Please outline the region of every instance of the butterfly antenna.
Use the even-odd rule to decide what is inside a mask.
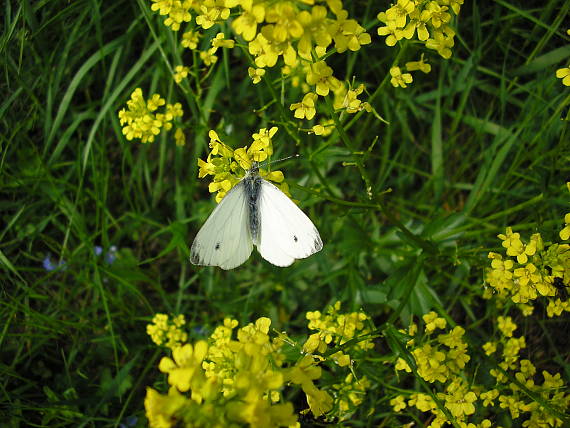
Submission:
[[[293,158],[298,158],[302,156],[299,154],[295,154],[286,157],[274,160],[267,162],[267,165],[270,165],[279,162],[287,160]]]

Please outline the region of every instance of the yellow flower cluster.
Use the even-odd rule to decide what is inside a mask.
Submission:
[[[346,376],[343,383],[333,385],[335,401],[338,405],[338,410],[334,411],[334,416],[338,417],[339,421],[349,420],[365,397],[366,391],[371,385],[370,381],[365,376],[357,380],[354,375],[351,373]]]
[[[422,341],[416,338],[408,341],[407,346],[412,347],[411,351],[418,375],[429,383],[439,383],[444,384],[444,390],[435,394],[450,414],[461,424],[466,424],[467,418],[475,413],[475,403],[477,395],[466,378],[462,375],[467,363],[471,358],[467,352],[467,345],[463,338],[465,331],[462,327],[457,326],[445,333],[447,322],[435,312],[431,311],[423,316],[425,336]],[[432,396],[422,393],[411,393],[406,404],[405,396],[397,396],[390,401],[395,411],[399,412],[408,406],[414,407],[423,412],[431,412],[434,418],[431,423],[430,427],[439,427],[449,422],[448,418],[444,412],[440,409]],[[401,357],[396,361],[395,369],[411,373],[412,369],[406,361]],[[410,336],[415,336],[418,330],[417,325],[412,323],[406,333]],[[471,426],[486,427],[491,426],[488,420],[483,420],[480,424]],[[445,330],[438,334],[434,334],[439,330]]]
[[[163,345],[171,349],[173,349],[186,342],[188,337],[186,331],[182,328],[185,326],[186,322],[184,315],[179,315],[170,319],[168,315],[159,313],[154,316],[152,320],[152,324],[147,325],[146,329],[147,333],[151,338],[154,343],[160,346]]]
[[[327,359],[320,355],[305,353],[294,363],[287,363],[284,345],[291,345],[298,349],[299,345],[282,333],[270,336],[270,319],[262,317],[255,322],[238,329],[238,322],[227,317],[224,323],[216,328],[207,341],[199,341],[193,345],[186,343],[179,343],[172,348],[172,357],[163,357],[159,364],[159,370],[166,374],[170,389],[166,395],[148,387],[144,406],[150,426],[159,428],[207,426],[215,427],[236,426],[266,427],[295,426],[297,420],[292,403],[283,401],[282,389],[286,385],[299,387],[305,393],[309,409],[315,418],[320,416],[348,418],[362,401],[370,383],[366,378],[356,379],[353,373],[344,376],[344,381],[330,386],[330,393],[314,384],[322,375],[321,365]],[[334,312],[337,320],[329,319],[329,323],[334,326],[339,334],[356,339],[355,332],[364,330],[358,323],[368,318],[363,314],[340,314],[338,305]],[[169,317],[159,314],[146,329],[155,343],[164,343]],[[371,347],[357,340],[353,346],[367,349]]]
[[[448,25],[452,18],[451,12],[457,15],[464,0],[437,0],[433,1],[417,0],[399,0],[387,10],[379,13],[376,18],[384,24],[376,30],[380,36],[386,36],[385,42],[389,46],[394,46],[400,40],[405,39],[409,40],[415,37],[429,49],[436,50],[440,56],[446,59],[450,58],[452,53],[451,49],[454,45],[455,31]],[[426,63],[422,54],[420,60],[407,62],[405,68],[407,72],[403,72],[399,66],[393,65],[390,70],[391,84],[395,87],[405,88],[414,80],[410,72],[418,70],[428,74],[431,70],[431,66]]]
[[[211,150],[206,161],[198,158],[199,178],[203,178],[210,174],[214,177],[209,186],[209,192],[216,193],[216,201],[220,202],[227,192],[241,180],[254,163],[264,161],[273,154],[272,137],[277,133],[277,126],[270,129],[263,128],[251,136],[253,140],[250,146],[233,150],[221,141],[217,133],[213,130],[208,131],[210,139],[209,146]],[[289,195],[288,185],[283,182],[284,178],[282,171],[268,171],[260,168],[259,173],[265,179],[275,182],[283,192]]]
[[[167,17],[163,23],[174,31],[178,31],[182,22],[189,22],[192,17],[190,10],[193,4],[193,0],[152,0],[151,10],[156,12],[158,11],[160,15],[166,15]]]
[[[145,402],[146,414],[151,427],[167,428],[176,426],[189,427],[220,427],[235,426],[268,427],[290,426],[296,423],[296,417],[293,412],[293,406],[290,402],[280,403],[281,397],[279,391],[285,383],[285,376],[280,367],[280,344],[278,340],[271,341],[268,335],[270,320],[266,318],[261,318],[255,322],[237,331],[237,340],[232,340],[232,333],[238,321],[226,319],[223,326],[218,327],[210,338],[211,345],[204,341],[198,341],[195,345],[185,344],[174,349],[171,358],[163,357],[159,364],[160,371],[167,374],[170,387],[168,394],[163,395],[148,387]]]
[[[444,383],[459,373],[470,359],[470,357],[467,353],[467,345],[463,340],[463,336],[465,331],[461,326],[456,326],[447,334],[442,333],[438,335],[433,340],[429,340],[424,344],[416,346],[411,352],[416,362],[418,374],[426,381],[432,383],[436,381]],[[423,318],[425,325],[425,332],[428,337],[437,330],[445,329],[447,322],[433,311],[424,315]],[[404,359],[399,358],[396,364],[396,369],[411,372],[411,369]],[[413,324],[411,328],[407,333],[411,335],[418,328]]]
[[[487,355],[496,354],[502,350],[498,369],[492,369],[488,372],[496,379],[497,384],[493,389],[481,393],[480,398],[483,402],[483,406],[494,408],[497,400],[500,408],[508,410],[512,419],[527,418],[523,425],[527,427],[562,426],[563,422],[560,418],[552,413],[549,409],[554,408],[562,412],[570,407],[570,394],[565,394],[566,387],[559,373],[552,375],[546,370],[542,371],[543,384],[535,384],[536,367],[529,359],[520,359],[520,351],[526,347],[525,337],[514,337],[513,333],[517,327],[510,317],[498,317],[498,325],[501,336],[497,342],[487,342],[483,347]],[[529,398],[528,390],[538,396],[543,403],[548,403],[549,408],[545,408],[539,401]]]
[[[378,35],[387,37],[385,41],[388,46],[394,46],[399,40],[416,38],[429,49],[436,50],[440,56],[446,59],[451,57],[451,49],[454,45],[455,32],[449,24],[452,18],[451,12],[457,15],[464,0],[435,0],[431,1],[415,0],[399,0],[387,10],[379,13],[376,17],[385,25],[378,28]]]
[[[304,81],[303,88],[304,95],[303,100],[290,106],[296,118],[310,120],[316,115],[316,102],[319,96],[325,97],[333,91],[335,108],[351,113],[362,111],[372,112],[371,106],[357,98],[363,91],[363,86],[353,90],[334,76],[332,68],[328,66],[324,59],[333,48],[339,53],[359,50],[361,46],[371,43],[370,35],[353,19],[349,19],[341,0],[329,0],[321,5],[315,5],[313,1],[292,2],[288,0],[178,0],[153,0],[152,10],[167,17],[163,23],[177,32],[183,22],[190,22],[194,13],[195,25],[182,35],[182,46],[196,50],[200,36],[195,27],[208,29],[229,19],[232,8],[240,7],[232,13],[231,27],[235,33],[243,38],[256,66],[248,68],[248,73],[254,84],[259,83],[266,73],[267,68],[282,66],[282,74],[290,78],[292,86],[298,86],[300,80]],[[218,61],[215,53],[218,47],[233,48],[236,43],[232,40],[224,40],[224,33],[218,33],[212,41],[212,48],[200,52],[200,58],[207,67]],[[178,69],[174,77],[178,83],[184,76]]]
[[[365,323],[369,321],[369,317],[363,312],[340,313],[341,302],[337,301],[334,305],[329,306],[324,315],[319,311],[307,312],[306,317],[309,321],[308,328],[317,331],[308,337],[303,346],[303,351],[317,360],[329,360],[339,367],[346,367],[352,365],[351,355],[356,354],[360,355],[374,347],[372,340],[371,331]],[[366,378],[356,379],[352,373],[345,378],[344,383],[333,385],[334,392],[333,411],[327,414],[343,420],[350,418],[364,397],[366,389],[371,385]],[[330,347],[343,349],[335,352],[328,352]]]
[[[118,114],[123,133],[129,141],[133,139],[140,139],[142,143],[152,143],[162,129],[166,131],[171,130],[173,120],[183,115],[182,107],[180,103],[172,104],[166,104],[165,100],[158,94],[154,94],[147,100],[144,99],[142,89],[138,88],[131,95],[131,99],[127,101],[127,109],[121,109]],[[157,109],[165,105],[163,113],[157,113]]]
[[[540,233],[533,234],[526,243],[521,239],[521,235],[512,231],[512,227],[507,227],[505,234],[498,234],[507,257],[491,251],[488,256],[492,261],[491,267],[486,274],[486,281],[496,293],[500,299],[510,298],[515,304],[526,305],[521,308],[524,314],[530,314],[529,303],[537,299],[541,296],[548,298],[547,312],[549,317],[560,315],[564,311],[570,311],[570,302],[565,289],[570,282],[570,245],[557,243],[545,244]],[[570,236],[570,212],[565,217],[565,226],[559,233],[561,240],[568,240]],[[483,297],[490,298],[494,295],[487,291]]]
[[[303,351],[309,353],[318,353],[322,354],[326,352],[329,346],[341,346],[358,337],[360,339],[353,342],[349,348],[343,347],[344,350],[365,351],[374,347],[374,345],[369,335],[370,331],[363,323],[370,318],[363,312],[354,312],[347,314],[338,313],[342,304],[338,300],[335,304],[330,306],[324,316],[320,311],[309,312],[305,315],[309,321],[308,328],[317,332],[310,335],[303,347]],[[351,361],[349,354],[341,351],[337,351],[329,357],[341,367],[350,365]]]
[[[398,395],[391,399],[390,403],[395,412],[401,412],[408,407],[430,414],[430,428],[437,428],[453,423],[457,426],[489,428],[500,417],[502,408],[509,412],[512,419],[523,417],[527,419],[522,426],[531,427],[562,426],[563,422],[555,412],[562,413],[570,404],[570,394],[565,394],[566,387],[558,374],[552,375],[546,371],[541,372],[544,380],[540,385],[534,383],[535,367],[530,360],[520,358],[520,351],[526,347],[525,337],[514,337],[514,331],[518,328],[510,317],[497,317],[497,326],[500,336],[499,340],[484,344],[483,349],[487,355],[500,354],[498,366],[487,371],[497,382],[490,389],[476,383],[476,375],[480,368],[475,373],[469,372],[466,363],[471,360],[467,352],[467,345],[463,339],[464,331],[459,325],[447,332],[435,333],[446,328],[446,321],[433,311],[423,316],[425,327],[423,336],[419,338],[417,325],[412,323],[407,331],[402,332],[413,338],[407,342],[418,375],[428,383],[441,384],[443,391],[431,394],[414,392],[404,395]],[[412,369],[403,358],[399,358],[395,365],[396,370],[412,373]],[[541,401],[529,397],[528,391],[539,396]],[[482,379],[488,379],[487,374],[483,372]],[[479,422],[473,422],[472,418],[479,418]],[[548,403],[545,407],[542,403]]]
[[[393,86],[396,87],[406,88],[408,84],[413,83],[413,76],[409,73],[405,73],[397,66],[393,66],[390,70],[391,79],[390,81]],[[432,70],[430,64],[426,63],[424,59],[424,54],[421,54],[421,57],[419,61],[415,61],[407,62],[405,67],[408,72],[415,71],[421,71],[427,74]]]

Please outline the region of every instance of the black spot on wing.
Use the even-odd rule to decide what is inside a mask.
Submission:
[[[218,243],[220,242],[216,243],[215,248],[215,250],[219,250],[220,248],[220,243]]]
[[[293,238],[294,242],[298,242],[298,240],[297,236],[294,235]]]

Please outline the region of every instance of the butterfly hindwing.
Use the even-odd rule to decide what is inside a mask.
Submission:
[[[191,248],[191,262],[198,265],[218,266],[224,269],[232,269],[244,263],[249,257],[253,248],[253,244],[249,226],[249,218],[248,205],[243,183],[240,182],[229,191],[210,215],[196,236]]]
[[[259,252],[264,259],[277,266],[285,267],[291,265],[295,259],[305,258],[321,250],[323,245],[318,231],[312,222],[294,202],[275,186],[266,180],[262,180],[257,208],[259,211],[260,227],[257,246]]]

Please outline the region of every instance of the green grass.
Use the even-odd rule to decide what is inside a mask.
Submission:
[[[252,85],[247,76],[248,55],[238,49],[224,53],[208,75],[201,72],[180,87],[172,80],[172,69],[182,61],[176,37],[149,8],[150,2],[79,0],[34,2],[27,0],[5,4],[1,39],[0,166],[0,316],[0,426],[116,426],[133,414],[144,427],[144,388],[162,378],[156,368],[161,355],[144,331],[154,313],[185,313],[192,328],[201,326],[210,331],[228,315],[245,324],[266,315],[276,329],[305,335],[305,314],[341,299],[346,310],[366,310],[380,330],[389,322],[405,328],[411,317],[436,309],[467,329],[469,340],[480,345],[492,335],[488,322],[504,312],[480,297],[488,252],[501,249],[496,235],[509,225],[526,236],[539,231],[546,240],[556,240],[569,204],[565,183],[570,179],[570,139],[566,116],[570,92],[555,76],[555,69],[568,65],[570,36],[566,35],[569,2],[465,2],[456,25],[459,31],[450,61],[431,54],[431,74],[414,73],[414,83],[407,89],[394,89],[385,78],[397,52],[376,35],[376,13],[389,7],[389,2],[345,1],[345,8],[371,33],[373,42],[356,53],[330,57],[337,77],[367,84],[368,100],[389,125],[370,114],[356,114],[327,139],[305,133],[287,106],[301,97],[300,90],[282,92],[277,71],[268,72],[267,84]],[[214,205],[205,181],[197,179],[197,158],[206,158],[209,129],[216,129],[230,146],[243,147],[260,127],[280,126],[274,141],[277,158],[301,153],[302,157],[279,164],[302,207],[318,226],[325,245],[323,251],[284,270],[270,265],[255,252],[245,265],[231,272],[192,266],[188,260],[191,240]],[[161,134],[155,143],[144,145],[124,138],[116,115],[136,86],[183,105],[187,146],[176,148],[170,134]],[[569,316],[549,319],[540,305],[532,317],[517,320],[537,365],[570,377],[568,340],[558,336]],[[392,369],[377,361],[393,355],[385,339],[377,339],[376,356],[362,364],[374,386],[350,426],[396,426],[398,420],[389,408],[386,383],[395,382]],[[110,265],[94,252],[95,246],[118,248],[116,261]],[[65,261],[65,267],[49,272],[41,265],[48,254],[53,262]],[[192,62],[187,50],[183,62]]]

